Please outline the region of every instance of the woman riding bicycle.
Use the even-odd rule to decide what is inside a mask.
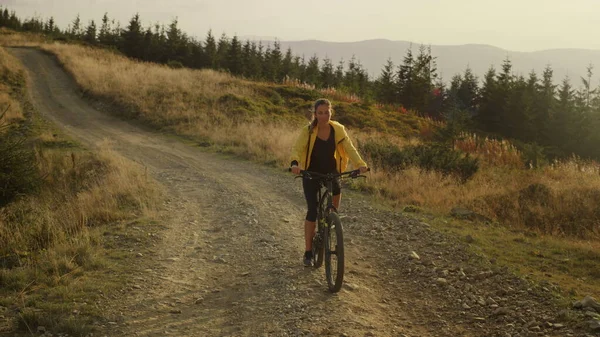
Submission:
[[[367,172],[367,165],[352,143],[343,125],[331,120],[332,112],[332,106],[330,101],[326,99],[319,99],[314,104],[313,120],[308,126],[303,127],[291,154],[291,169],[294,174],[299,174],[301,170],[323,173],[342,173],[345,169],[350,159],[355,167],[359,167],[361,173]],[[312,239],[315,234],[317,211],[317,196],[319,185],[318,180],[303,178],[303,189],[308,208],[305,220],[305,243],[304,266],[312,266],[313,257],[312,250]],[[339,209],[341,197],[341,188],[339,178],[333,182],[333,203],[335,208]]]

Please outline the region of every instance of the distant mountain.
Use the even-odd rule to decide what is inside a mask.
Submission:
[[[597,87],[600,83],[600,50],[572,49],[556,49],[531,52],[518,52],[506,50],[488,45],[468,44],[466,45],[431,45],[432,55],[436,57],[438,72],[443,78],[445,82],[449,82],[452,76],[458,73],[463,73],[468,65],[480,80],[490,67],[494,66],[497,72],[501,70],[502,63],[508,57],[513,65],[513,73],[527,76],[534,69],[540,78],[546,65],[552,65],[554,82],[558,84],[568,75],[573,85],[577,88],[581,85],[581,77],[587,76],[587,67],[591,62],[595,67],[595,73],[593,77],[592,86]],[[329,57],[335,65],[343,58],[347,62],[354,54],[372,77],[378,77],[387,59],[391,58],[396,66],[402,63],[403,59],[412,42],[378,39],[357,42],[327,42],[315,40],[293,41],[280,41],[283,53],[289,46],[295,54],[300,56],[304,55],[307,61],[315,53],[321,61],[325,56]],[[412,43],[413,54],[418,54],[420,44]],[[272,44],[274,40],[262,38],[263,44]]]

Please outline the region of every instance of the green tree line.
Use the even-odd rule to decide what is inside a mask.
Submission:
[[[559,86],[554,85],[552,68],[548,65],[540,77],[533,70],[527,77],[513,74],[511,61],[507,58],[499,71],[491,67],[480,81],[468,67],[463,73],[453,76],[447,85],[438,74],[435,57],[431,57],[431,49],[421,45],[415,53],[410,47],[400,65],[395,65],[389,58],[377,78],[371,79],[359,60],[354,57],[347,61],[341,60],[336,63],[327,57],[321,60],[315,55],[307,59],[294,54],[290,47],[283,52],[278,41],[266,45],[255,41],[241,41],[237,36],[229,37],[224,34],[218,37],[209,30],[202,42],[180,30],[176,18],[167,26],[156,24],[144,27],[138,14],[134,15],[125,28],[105,13],[98,25],[93,20],[84,25],[78,15],[64,31],[55,25],[54,19],[29,18],[22,21],[15,12],[0,8],[0,26],[16,30],[41,33],[55,39],[73,41],[114,49],[129,57],[145,61],[166,64],[172,67],[207,68],[223,71],[249,79],[279,83],[289,79],[313,85],[317,88],[331,88],[358,95],[364,100],[370,100],[414,111],[424,116],[448,121],[454,131],[453,137],[460,131],[480,132],[493,137],[508,138],[546,158],[566,157],[572,154],[600,160],[600,90],[591,83],[593,67],[589,64],[586,78],[581,78],[581,86],[575,88],[570,79],[566,77]]]

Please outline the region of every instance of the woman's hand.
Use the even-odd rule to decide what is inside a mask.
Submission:
[[[299,167],[294,165],[294,166],[291,167],[291,171],[292,173],[297,175],[300,174],[300,169]]]
[[[367,172],[368,170],[368,168],[366,166],[363,166],[359,167],[359,169],[361,174]]]

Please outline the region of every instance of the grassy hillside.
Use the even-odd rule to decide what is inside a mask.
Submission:
[[[428,138],[440,125],[414,115],[355,101],[335,92],[320,92],[298,86],[251,82],[209,70],[172,69],[165,66],[135,62],[109,51],[74,45],[46,44],[40,47],[56,56],[59,61],[74,77],[85,95],[98,102],[101,107],[124,118],[134,118],[159,130],[184,136],[204,147],[283,167],[287,167],[290,149],[300,127],[306,123],[305,116],[314,98],[324,96],[333,100],[336,119],[346,124],[362,153],[380,156],[369,160],[373,170],[368,181],[354,187],[370,191],[383,202],[422,218],[443,230],[469,237],[474,249],[500,263],[504,263],[523,274],[558,283],[566,290],[573,288],[573,294],[600,295],[600,278],[594,266],[600,261],[598,238],[600,218],[596,206],[600,201],[600,177],[597,164],[576,159],[551,164],[539,169],[526,169],[519,151],[509,144],[468,135],[453,144],[479,160],[479,170],[465,182],[439,170],[427,170],[417,165],[408,165],[399,169],[388,164],[406,161],[407,149],[427,144]],[[449,217],[455,207],[465,208],[476,213],[462,216],[467,220]],[[5,35],[5,42],[22,39]]]
[[[0,47],[0,113],[7,111],[0,119],[0,178],[2,185],[0,213],[0,334],[28,334],[37,332],[37,326],[44,326],[47,331],[67,333],[73,336],[86,335],[90,328],[89,324],[94,317],[103,317],[97,303],[103,293],[110,294],[124,283],[115,271],[125,267],[117,262],[123,259],[116,250],[105,250],[104,245],[111,244],[111,239],[103,238],[103,232],[108,230],[115,233],[128,221],[152,216],[160,201],[160,189],[146,178],[138,166],[114,153],[105,145],[100,152],[90,152],[60,133],[36,114],[27,100],[24,73],[19,62]]]

